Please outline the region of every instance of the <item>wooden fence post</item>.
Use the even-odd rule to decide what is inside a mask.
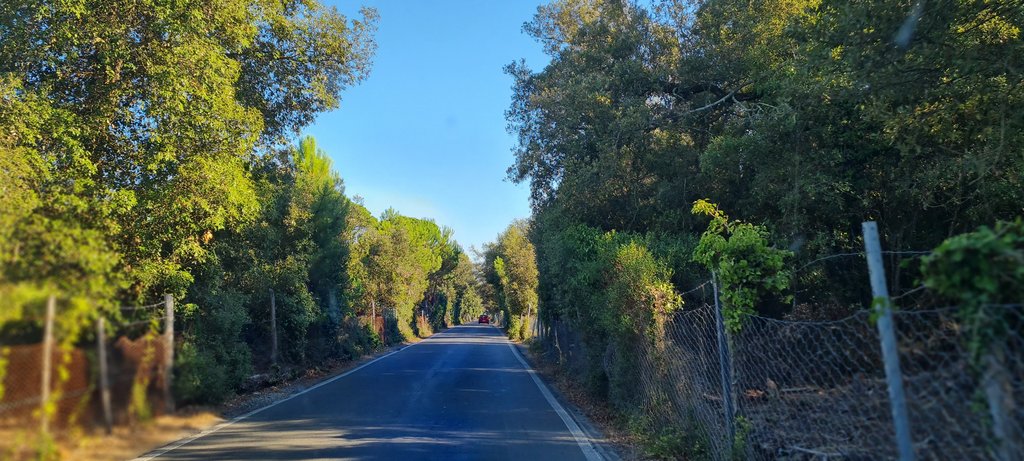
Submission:
[[[175,406],[172,390],[173,374],[174,352],[174,300],[172,294],[165,294],[164,301],[166,311],[164,336],[165,344],[163,379],[163,388],[165,407],[168,414],[173,413]]]
[[[111,434],[113,422],[109,384],[109,380],[108,361],[106,347],[105,320],[103,317],[99,317],[96,322],[97,334],[97,344],[99,368],[99,382],[102,408],[104,419],[106,434]]]
[[[376,324],[376,303],[374,299],[371,299],[371,318],[370,327],[372,331],[378,334],[380,340],[382,345],[386,344],[385,334],[383,328],[378,332]]]
[[[47,300],[46,307],[46,313],[44,331],[41,388],[40,396],[41,400],[41,412],[40,417],[41,431],[44,435],[49,433],[49,420],[50,416],[48,408],[50,398],[52,367],[52,359],[54,344],[54,325],[56,306],[56,299],[55,295],[50,295]]]
[[[276,298],[273,289],[270,289],[271,326],[271,361],[272,365],[277,365],[278,357],[278,341],[277,332],[276,309]]]

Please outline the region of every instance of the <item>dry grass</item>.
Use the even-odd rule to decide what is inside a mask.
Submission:
[[[75,447],[62,447],[62,459],[81,461],[98,461],[131,459],[148,451],[152,448],[159,447],[199,432],[224,420],[212,411],[197,411],[188,413],[182,412],[178,414],[158,417],[148,423],[134,427],[115,427],[112,435],[92,434],[82,437]]]
[[[158,447],[198,432],[222,421],[213,411],[192,409],[172,415],[160,416],[146,423],[129,426],[115,426],[110,436],[99,428],[63,430],[56,435],[56,448],[59,459],[82,461],[95,461],[132,459],[152,448]],[[0,458],[13,460],[38,459],[37,449],[40,445],[37,432],[23,427],[5,425],[0,431]]]

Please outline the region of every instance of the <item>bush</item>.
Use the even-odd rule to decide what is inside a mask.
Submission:
[[[208,353],[202,352],[193,342],[189,341],[182,344],[176,355],[176,370],[174,384],[174,393],[179,402],[208,403],[215,403],[223,400],[232,389],[228,388],[225,371],[216,364],[215,358]]]
[[[609,375],[609,396],[613,405],[624,411],[637,407],[635,385],[639,377],[638,352],[646,344],[653,344],[662,338],[664,317],[682,306],[682,299],[670,284],[671,272],[666,265],[657,260],[642,243],[629,238],[615,248],[609,265],[605,270],[608,283],[606,290],[607,303],[605,320],[609,329],[613,351]],[[650,353],[658,353],[659,347],[645,349]]]
[[[191,338],[182,344],[176,356],[175,380],[173,386],[176,399],[181,403],[216,404],[233,395],[235,391],[251,373],[251,355],[248,348],[242,343],[236,343],[229,347],[207,344],[199,345]]]
[[[756,313],[755,307],[761,300],[771,296],[778,296],[789,287],[791,273],[783,267],[785,259],[792,256],[792,252],[770,247],[768,230],[763,226],[732,220],[714,204],[706,200],[697,200],[691,210],[694,215],[709,215],[712,219],[694,251],[693,260],[703,265],[717,276],[723,315],[727,328],[733,332],[741,330],[744,316]]]
[[[506,314],[506,322],[508,337],[513,341],[519,341],[523,339],[524,335],[525,322],[519,316]]]
[[[1008,311],[990,308],[994,304],[1018,304],[1024,301],[1024,220],[1019,218],[1013,222],[1001,221],[992,228],[983,226],[972,232],[951,237],[936,248],[932,254],[922,259],[921,268],[925,285],[940,295],[961,305],[960,315],[964,321],[972,359],[977,362],[990,346],[1021,328],[1020,320],[1015,316],[1007,317]]]
[[[176,398],[181,403],[213,404],[221,401],[234,393],[252,373],[252,355],[249,347],[242,339],[242,332],[251,324],[246,306],[253,298],[236,289],[225,286],[230,277],[223,269],[220,259],[212,258],[207,264],[197,269],[196,283],[190,287],[188,299],[192,301],[178,306],[181,315],[178,322],[182,327],[183,340],[176,355],[175,373],[173,386]]]

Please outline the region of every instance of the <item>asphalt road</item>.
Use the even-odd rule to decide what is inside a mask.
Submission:
[[[319,387],[234,422],[223,425],[213,433],[149,454],[159,460],[267,460],[330,459],[428,460],[559,460],[599,459],[571,419],[529,371],[498,329],[487,325],[467,325],[454,328],[372,362]]]

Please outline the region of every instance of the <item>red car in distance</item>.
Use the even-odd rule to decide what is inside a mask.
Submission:
[[[478,323],[481,324],[487,324],[491,323],[488,321],[490,320],[488,315],[484,314],[479,317]]]

